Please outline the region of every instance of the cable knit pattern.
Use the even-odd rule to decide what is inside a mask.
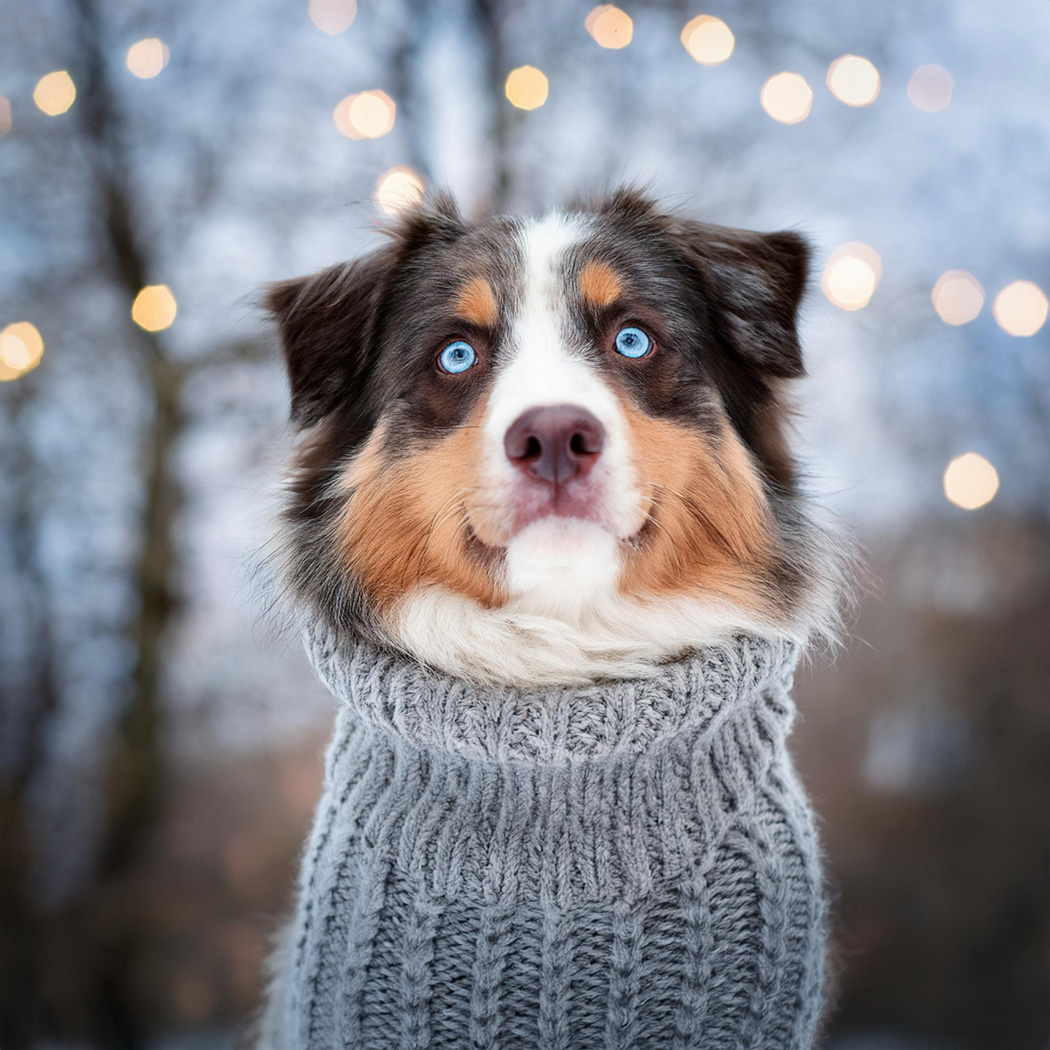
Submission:
[[[326,763],[326,786],[303,862],[292,940],[266,1024],[266,1050],[357,1048],[364,1050],[745,1050],[811,1047],[822,1009],[824,900],[813,820],[784,746],[794,713],[789,693],[797,647],[746,638],[661,668],[651,678],[535,693],[469,686],[390,652],[313,637],[307,643],[314,666],[342,705]]]

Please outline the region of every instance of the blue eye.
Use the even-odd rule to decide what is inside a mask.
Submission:
[[[652,341],[646,333],[637,327],[625,327],[618,332],[615,341],[616,350],[625,357],[636,359],[643,357],[649,352],[652,346]]]
[[[451,374],[456,374],[464,372],[474,364],[476,359],[476,352],[469,344],[463,341],[456,341],[451,343],[442,350],[439,359],[439,364],[444,371]]]

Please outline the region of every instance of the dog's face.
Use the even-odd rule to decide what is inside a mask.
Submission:
[[[293,420],[308,433],[299,452],[289,511],[289,580],[311,611],[339,631],[395,644],[446,670],[483,679],[580,682],[611,674],[638,674],[660,659],[740,630],[799,635],[814,606],[815,540],[800,508],[783,431],[782,387],[803,372],[795,319],[806,276],[807,247],[794,233],[764,235],[674,220],[634,193],[622,192],[598,207],[528,220],[497,218],[467,224],[442,197],[403,217],[387,246],[355,262],[272,288],[269,303],[279,325],[291,382]]]

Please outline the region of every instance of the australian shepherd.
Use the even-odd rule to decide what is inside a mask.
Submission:
[[[796,320],[807,279],[808,248],[796,232],[759,233],[705,224],[669,214],[637,192],[621,191],[600,202],[531,219],[498,216],[470,222],[441,194],[402,214],[382,246],[359,259],[271,287],[267,303],[277,323],[289,373],[293,424],[303,433],[295,460],[284,535],[284,578],[305,618],[343,635],[398,649],[437,669],[475,681],[535,686],[638,676],[692,648],[719,643],[738,633],[804,640],[833,633],[837,616],[841,558],[801,488],[788,440],[790,382],[804,374]]]

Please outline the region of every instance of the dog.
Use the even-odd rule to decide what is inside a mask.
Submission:
[[[267,298],[288,366],[292,423],[300,432],[283,520],[281,578],[304,627],[325,641],[313,646],[317,668],[357,703],[379,678],[403,683],[362,716],[410,738],[390,752],[388,776],[424,780],[452,731],[419,728],[420,710],[447,712],[460,682],[473,718],[493,695],[510,726],[540,725],[547,696],[552,710],[603,712],[608,682],[635,712],[690,655],[721,652],[745,637],[786,652],[837,635],[845,577],[841,547],[803,490],[789,440],[792,383],[804,373],[797,314],[807,284],[809,249],[796,232],[758,233],[706,224],[670,213],[638,191],[624,188],[600,201],[530,219],[499,216],[467,221],[446,194],[432,195],[394,220],[381,247],[353,261],[270,287]],[[476,1004],[486,969],[478,960],[469,1022],[447,1043],[434,1035],[455,1008],[404,990],[415,963],[402,968],[403,1007],[387,1010],[368,998],[367,964],[346,970],[362,917],[360,888],[303,903],[333,842],[336,801],[352,795],[343,742],[329,753],[329,802],[323,800],[300,886],[300,920],[279,956],[262,1045],[515,1046],[506,1009]],[[412,874],[428,902],[397,920],[395,939],[424,937],[430,915],[495,903],[490,835],[471,832],[469,812],[459,827],[476,876],[450,891],[443,871]],[[742,834],[804,861],[809,888],[800,905],[810,957],[783,1002],[812,999],[823,914],[811,831],[806,818],[788,815],[786,838],[759,819]],[[700,871],[715,890],[736,880],[710,843],[659,856],[674,884]],[[659,1045],[693,1031],[682,1006],[648,1022],[636,987],[625,1046]],[[520,1046],[595,1046],[576,1023],[543,1013],[555,992],[536,992],[537,1025]],[[319,962],[294,992],[291,956],[318,935],[318,907],[328,916],[321,928],[342,931],[341,963]],[[544,930],[568,928],[574,891],[529,853],[547,907]],[[342,1029],[301,988],[331,990],[337,968],[358,999]],[[384,832],[351,815],[347,841],[330,861],[345,872],[350,841],[377,864]],[[613,942],[618,900],[647,900],[656,890],[645,878],[610,885]],[[782,679],[749,671],[762,727]],[[384,671],[331,671],[330,662],[341,645],[365,654]],[[767,1045],[804,1046],[812,1037],[812,1008],[786,1025],[795,1034]],[[366,1037],[370,1001],[373,1016],[400,1016],[400,1037]],[[492,728],[494,753],[519,771],[526,762],[502,729]],[[738,689],[740,659],[695,672]],[[436,789],[411,803],[417,810],[459,803]],[[398,826],[383,864],[406,857],[405,828]],[[769,752],[768,768],[792,788],[786,759]],[[757,731],[755,747],[786,734],[786,721]],[[639,755],[623,777],[648,778],[650,755]],[[741,818],[718,811],[719,836]],[[690,797],[710,790],[690,758],[696,778]],[[504,1018],[502,1037],[492,1033],[492,1011]],[[622,1045],[608,1027],[603,1045]],[[597,754],[589,725],[586,754]]]
[[[268,302],[279,328],[291,383],[292,422],[306,434],[295,463],[286,522],[285,578],[297,607],[343,633],[398,647],[425,663],[471,679],[519,684],[574,683],[637,674],[689,648],[717,643],[740,631],[803,640],[835,634],[841,578],[834,542],[802,494],[788,443],[789,383],[804,374],[796,318],[807,277],[808,249],[797,233],[758,234],[686,221],[663,213],[638,193],[623,191],[588,210],[557,213],[531,223],[505,217],[467,224],[446,196],[410,212],[390,230],[390,243],[361,259],[273,287]]]

